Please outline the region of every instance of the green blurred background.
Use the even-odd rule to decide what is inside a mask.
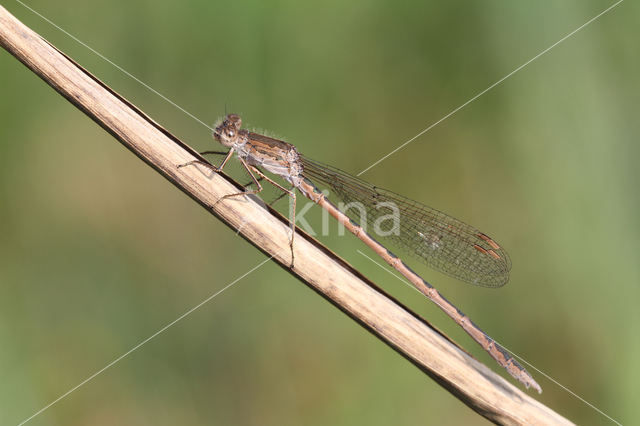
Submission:
[[[511,283],[499,290],[475,288],[409,262],[498,341],[625,425],[639,421],[636,390],[640,375],[639,254],[638,136],[638,5],[628,0],[363,175],[365,179],[445,211],[489,233],[509,250],[513,263]],[[211,124],[227,111],[241,113],[249,126],[268,129],[294,143],[308,156],[356,174],[614,3],[601,1],[527,2],[482,1],[424,2],[361,1],[316,3],[287,1],[122,1],[98,2],[30,0],[28,4],[202,120]],[[0,424],[20,422],[195,305],[260,263],[265,257],[154,172],[3,50],[0,62]],[[294,425],[487,424],[409,363],[273,263],[267,264],[31,421],[35,425],[189,424]],[[210,131],[15,2],[6,1],[6,8],[197,150],[213,149]],[[486,354],[434,306],[355,252],[363,247],[354,237],[320,237],[376,282],[449,334],[493,370],[503,373]],[[532,369],[544,392],[538,399],[579,424],[607,424],[611,422]],[[321,216],[314,211],[307,219],[319,225]]]

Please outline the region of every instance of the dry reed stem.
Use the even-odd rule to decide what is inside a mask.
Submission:
[[[21,62],[163,176],[280,265],[414,364],[464,403],[489,420],[501,424],[567,424],[571,423],[508,382],[462,350],[421,318],[391,298],[349,265],[308,235],[298,231],[295,247],[295,266],[290,270],[289,230],[286,220],[249,197],[215,204],[224,195],[238,192],[238,185],[223,174],[217,174],[200,167],[177,168],[176,166],[200,157],[195,152],[27,27],[0,5],[0,44]]]

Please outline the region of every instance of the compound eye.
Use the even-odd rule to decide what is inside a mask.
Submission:
[[[237,129],[239,129],[241,126],[242,121],[239,115],[235,114],[229,114],[227,117],[227,121],[231,124]]]

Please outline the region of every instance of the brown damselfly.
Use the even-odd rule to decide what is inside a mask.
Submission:
[[[422,293],[437,305],[458,324],[515,378],[526,386],[541,392],[541,388],[526,370],[501,346],[474,324],[470,319],[447,300],[431,285],[414,272],[400,259],[369,235],[360,223],[374,228],[376,237],[386,239],[396,244],[429,266],[453,277],[479,286],[500,287],[508,281],[511,263],[506,251],[490,237],[471,226],[441,212],[387,190],[379,188],[335,168],[317,162],[302,156],[292,144],[243,129],[239,115],[230,114],[214,130],[214,138],[229,149],[221,165],[217,167],[198,159],[182,165],[200,164],[215,171],[221,171],[234,152],[256,185],[255,189],[228,195],[222,199],[262,192],[260,181],[264,179],[291,197],[293,201],[291,224],[291,267],[294,263],[293,250],[295,230],[295,189],[320,206],[400,273]],[[360,207],[340,210],[315,185],[326,185],[339,198],[350,206]],[[269,178],[262,170],[278,175],[293,186],[290,190]]]

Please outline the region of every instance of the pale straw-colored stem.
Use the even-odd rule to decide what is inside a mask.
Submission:
[[[61,53],[37,34],[25,26],[0,5],[0,44],[21,62],[163,176],[222,221],[287,270],[290,262],[289,227],[284,219],[248,197],[216,203],[221,197],[238,191],[238,186],[224,175],[213,173],[199,166],[176,168],[181,164],[199,158],[195,152],[113,91]],[[388,296],[345,262],[312,238],[300,232],[295,241],[295,266],[290,272],[408,360],[475,411],[492,421],[503,424],[571,424],[567,420],[514,386],[466,353],[423,320]],[[426,397],[423,403],[429,405],[430,401]]]

